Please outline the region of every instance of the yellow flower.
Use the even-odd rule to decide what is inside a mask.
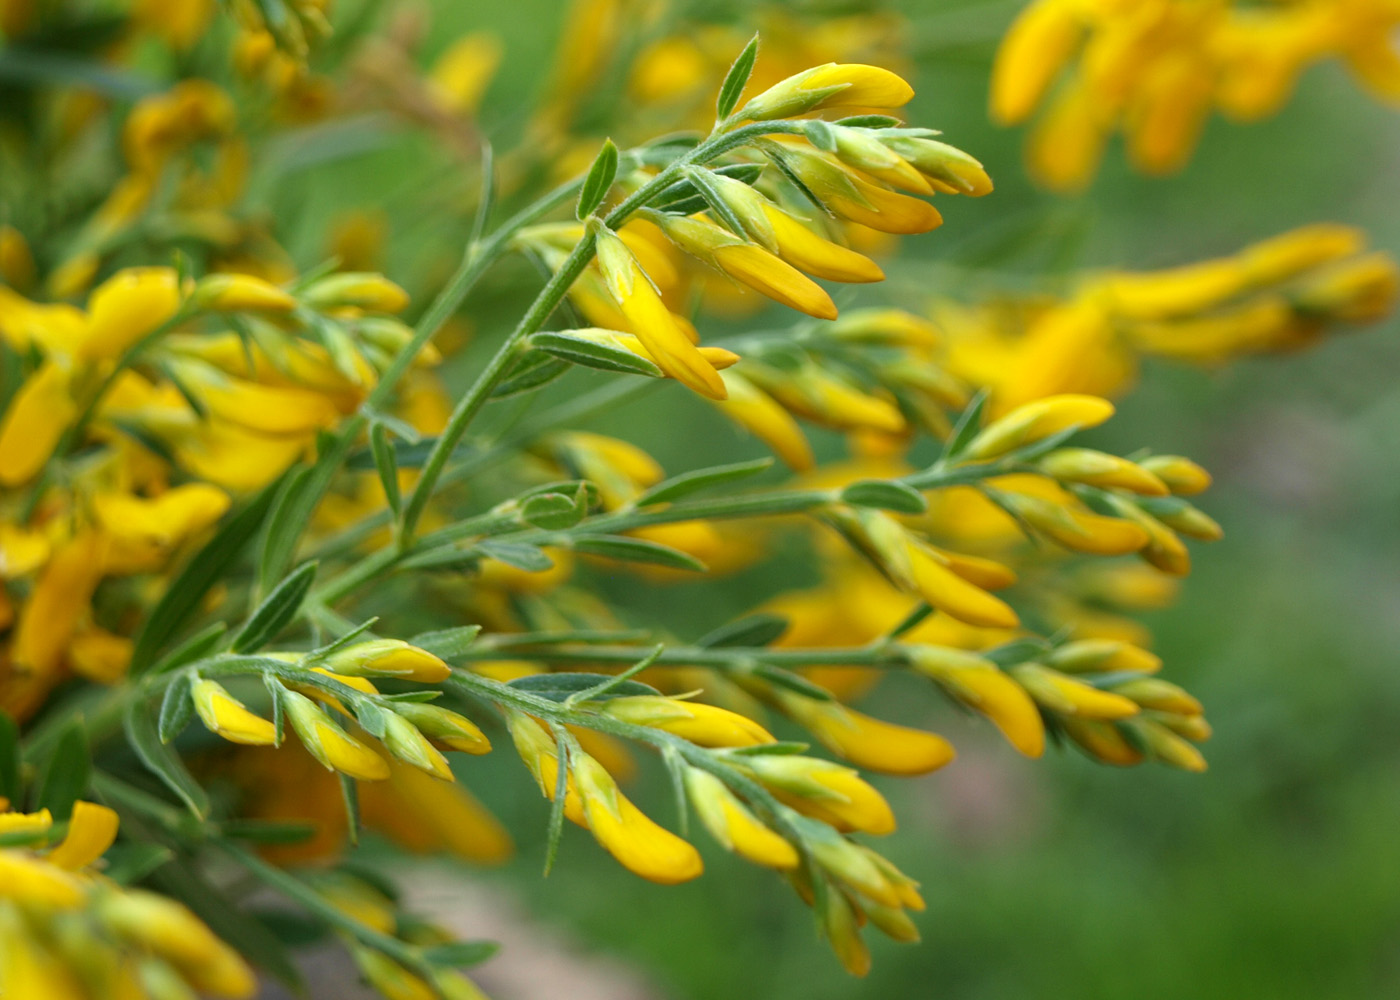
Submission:
[[[209,730],[232,742],[250,745],[271,745],[277,742],[276,730],[273,723],[249,711],[241,702],[234,698],[218,683],[201,677],[192,683],[191,696],[196,712]]]
[[[947,740],[936,734],[883,721],[853,710],[835,701],[822,701],[791,693],[774,691],[781,708],[832,751],[860,767],[886,774],[907,775],[924,774],[942,767],[954,760],[955,751]]]
[[[375,639],[350,645],[334,652],[325,660],[327,668],[335,673],[350,676],[392,676],[421,683],[438,683],[450,677],[451,669],[443,660],[429,652],[398,639]]]
[[[895,828],[895,818],[886,800],[853,769],[820,759],[794,755],[754,755],[730,761],[749,770],[781,800],[801,813],[823,821],[839,830],[854,830],[877,835],[891,833]]]
[[[77,415],[77,406],[70,394],[70,373],[51,358],[45,361],[19,388],[0,422],[0,486],[16,487],[34,478],[45,465],[66,428]]]
[[[20,613],[11,646],[11,655],[16,666],[44,677],[51,676],[63,659],[69,642],[88,607],[102,573],[104,542],[94,531],[85,530],[55,550]]]
[[[1139,719],[1129,724],[1146,745],[1152,756],[1159,761],[1181,769],[1196,773],[1204,772],[1208,765],[1201,751],[1191,743],[1179,736],[1163,725],[1150,719]]]
[[[360,272],[345,272],[330,275],[315,282],[305,290],[303,297],[308,304],[325,310],[350,306],[376,313],[398,313],[408,306],[409,300],[407,292],[380,274]]]
[[[815,463],[811,446],[801,428],[789,413],[770,396],[737,372],[724,372],[722,378],[727,389],[727,398],[717,404],[726,415],[759,438],[790,468],[799,472],[811,469]]]
[[[1185,716],[1200,716],[1204,710],[1201,702],[1177,685],[1159,678],[1140,678],[1113,685],[1112,692],[1130,699],[1143,708]]]
[[[258,988],[253,972],[236,952],[212,933],[208,927],[184,906],[172,900],[141,890],[104,893],[97,902],[97,911],[103,923],[120,936],[146,947],[176,967],[195,989],[219,997],[236,998],[251,997]]]
[[[783,145],[781,154],[788,167],[832,213],[842,218],[884,233],[907,235],[929,232],[942,224],[942,215],[929,203],[894,191],[865,179],[848,169],[832,156],[811,148]]]
[[[82,904],[85,897],[84,884],[68,872],[29,854],[18,850],[0,849],[0,900],[11,900],[21,903],[31,903],[62,909],[74,909]]]
[[[401,702],[395,705],[395,711],[410,722],[435,745],[447,749],[478,755],[488,753],[492,746],[483,732],[469,719],[457,713],[430,703]]]
[[[297,307],[297,301],[293,296],[269,282],[251,275],[231,273],[217,273],[206,276],[195,284],[191,297],[192,304],[207,310],[234,312],[248,311],[287,312]]]
[[[860,935],[857,912],[842,892],[833,890],[825,894],[825,905],[821,914],[823,931],[842,965],[849,974],[861,977],[867,976],[871,966],[870,952]]]
[[[1139,713],[1139,706],[1129,698],[1100,689],[1039,664],[1025,662],[1010,669],[1011,676],[1026,689],[1038,703],[1055,712],[1067,715],[1111,721],[1130,717]]]
[[[914,95],[913,89],[898,75],[882,68],[868,65],[828,63],[791,76],[751,99],[737,114],[736,119],[757,121],[791,117],[832,107],[890,109],[904,106]]]
[[[1130,643],[1114,639],[1094,638],[1068,642],[1045,655],[1047,664],[1060,671],[1070,673],[1124,671],[1144,673],[1154,673],[1162,667],[1161,657]]]
[[[946,559],[927,547],[913,542],[909,548],[910,571],[914,590],[932,606],[967,624],[991,628],[1016,628],[1019,624],[1019,617],[1008,604],[965,578]]]
[[[868,257],[825,239],[743,182],[712,172],[707,178],[743,223],[748,235],[800,270],[827,280],[852,283],[868,283],[882,280],[885,275],[878,265]]]
[[[33,813],[0,812],[0,835],[23,834],[40,834],[50,829],[53,821],[50,810],[46,808]],[[0,802],[0,810],[6,807]]]
[[[1114,414],[1114,406],[1106,400],[1093,396],[1066,394],[1048,397],[1024,404],[984,428],[967,447],[962,457],[971,460],[990,459],[1051,436],[1072,427],[1089,428],[1099,425]]]
[[[973,654],[954,649],[929,646],[915,646],[910,649],[911,662],[915,669],[933,678],[961,702],[984,715],[994,723],[1012,746],[1027,757],[1038,758],[1043,755],[1045,743],[1044,724],[1035,703],[1022,687],[993,663]]]
[[[436,60],[428,76],[429,89],[434,98],[444,109],[453,114],[469,114],[475,112],[487,87],[494,76],[502,58],[503,48],[501,40],[493,33],[481,31],[467,34],[454,41]]]
[[[114,358],[175,316],[180,307],[180,295],[174,270],[162,267],[128,268],[118,272],[93,291],[89,301],[89,325],[78,352],[86,359]]]
[[[1115,488],[1150,496],[1164,496],[1170,492],[1167,486],[1153,473],[1140,465],[1115,455],[1084,448],[1064,448],[1055,450],[1039,460],[1038,465],[1045,474],[1063,482],[1072,482],[1107,488]]]
[[[657,825],[637,808],[618,790],[615,782],[596,760],[586,754],[576,752],[571,756],[570,769],[576,780],[588,827],[597,841],[625,867],[648,880],[662,884],[675,884],[697,878],[703,871],[702,859],[692,845]]]
[[[1103,720],[1070,716],[1065,716],[1059,720],[1066,733],[1084,750],[1099,761],[1117,766],[1130,766],[1140,763],[1145,757],[1134,743],[1128,740],[1115,723]]]
[[[665,233],[681,248],[775,301],[818,318],[834,319],[838,310],[827,293],[799,271],[763,248],[714,225],[697,219],[657,214],[655,220]]]
[[[390,771],[384,759],[368,747],[346,734],[309,699],[295,692],[287,691],[283,696],[288,718],[304,746],[323,766],[361,780],[382,780],[389,777]]]
[[[1174,495],[1194,495],[1202,492],[1209,488],[1212,482],[1210,473],[1190,459],[1174,455],[1154,455],[1144,459],[1138,464],[1157,477]]]
[[[691,767],[685,770],[685,786],[690,801],[707,830],[721,845],[753,863],[782,871],[794,868],[799,864],[799,854],[791,843],[762,823],[720,779],[707,772]]]
[[[1033,127],[1027,141],[1026,152],[1027,169],[1034,179],[1051,190],[1067,194],[1082,191],[1092,179],[1098,167],[1109,134],[1097,96],[1083,81],[1075,80],[1060,90],[1045,113]]]
[[[168,547],[202,530],[217,521],[228,509],[231,499],[222,489],[205,483],[192,483],[172,488],[150,499],[127,493],[109,492],[97,494],[93,500],[93,509],[99,523],[108,534],[116,537],[142,540]]]
[[[455,778],[446,759],[417,728],[406,719],[389,711],[385,716],[385,728],[384,743],[394,756],[441,780],[452,782]]]
[[[612,698],[602,707],[603,714],[636,725],[660,729],[705,747],[741,747],[775,742],[775,738],[760,725],[747,717],[712,705],[654,696]]]
[[[597,260],[610,294],[626,319],[629,330],[636,335],[662,370],[695,391],[713,399],[724,399],[727,393],[719,375],[680,328],[625,243],[613,232],[602,230],[597,233]]]
[[[1096,514],[1069,495],[1058,502],[1020,493],[1009,492],[1003,494],[1006,501],[1027,523],[1059,544],[1073,551],[1102,555],[1122,555],[1140,551],[1150,544],[1150,534],[1136,521]]]
[[[61,843],[47,854],[46,860],[57,867],[70,871],[76,871],[86,867],[102,856],[115,840],[119,823],[117,813],[106,806],[84,801],[74,803],[66,835]]]
[[[992,72],[990,105],[993,118],[1001,124],[1017,124],[1028,119],[1055,79],[1077,49],[1084,32],[1083,23],[1075,4],[1066,0],[1037,0],[1022,11],[1004,37],[997,52]]]

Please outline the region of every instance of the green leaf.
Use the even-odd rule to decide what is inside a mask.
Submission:
[[[864,480],[849,484],[842,490],[841,499],[848,504],[909,514],[923,514],[928,508],[926,498],[917,490],[901,482],[890,480]]]
[[[304,564],[283,580],[277,586],[254,612],[232,642],[232,650],[237,653],[255,652],[269,642],[294,619],[311,586],[318,568],[318,562],[312,561]]]
[[[12,717],[0,710],[0,798],[8,799],[12,803],[19,803],[21,799],[20,774],[19,733],[18,726]]]
[[[369,734],[382,740],[386,736],[387,726],[386,712],[373,701],[367,698],[355,700],[354,709],[357,723]]]
[[[481,625],[468,625],[452,628],[422,633],[408,640],[410,644],[426,651],[444,660],[448,660],[461,655],[469,649],[482,629]]]
[[[167,686],[160,705],[157,728],[160,743],[169,744],[182,732],[189,722],[193,713],[193,704],[191,696],[192,681],[189,674],[180,674]]]
[[[580,498],[586,502],[586,497],[580,496],[573,497],[560,493],[538,493],[524,500],[520,509],[520,516],[528,524],[546,530],[566,530],[576,525],[584,516],[586,511],[579,503]]]
[[[769,743],[733,748],[726,751],[729,755],[744,756],[783,755],[793,755],[805,753],[810,749],[810,744],[796,741],[780,741]]]
[[[544,673],[516,678],[508,682],[508,686],[554,701],[563,702],[573,695],[588,691],[616,679],[610,675],[591,673]],[[624,680],[600,695],[600,700],[642,695],[653,696],[660,694],[655,688],[634,680]]]
[[[660,378],[664,373],[655,363],[626,349],[580,337],[571,335],[572,331],[536,333],[528,339],[532,347],[575,365],[616,374],[632,374]]]
[[[642,563],[698,572],[706,572],[706,566],[693,556],[674,548],[647,540],[613,535],[576,536],[573,540],[573,549],[578,552],[626,562]]]
[[[191,775],[174,749],[161,741],[157,722],[148,702],[139,699],[130,703],[124,716],[124,729],[128,741],[142,763],[177,795],[198,819],[208,818],[211,806],[207,794]]]
[[[936,611],[931,605],[922,602],[914,609],[897,625],[889,632],[888,637],[892,639],[900,637],[920,624]]]
[[[826,701],[834,700],[833,695],[825,689],[792,672],[770,664],[760,663],[753,667],[752,674],[775,685],[817,700]]]
[[[557,858],[559,846],[562,840],[563,826],[568,795],[568,781],[571,741],[567,730],[557,722],[551,721],[549,727],[555,741],[556,762],[555,786],[553,790],[547,833],[546,855],[543,867],[543,876],[548,877]]]
[[[596,210],[606,197],[616,177],[619,157],[617,148],[611,139],[606,139],[593,163],[581,188],[576,209],[576,217],[581,220],[588,218]]]
[[[156,662],[148,672],[154,676],[166,673],[198,660],[220,647],[228,630],[227,624],[223,622],[215,622],[199,632]]]
[[[309,467],[304,467],[292,475],[276,499],[261,546],[257,576],[257,593],[266,594],[287,572],[293,564],[301,537],[345,458],[350,446],[349,436],[343,433],[338,436],[323,435],[320,441],[318,460]]]
[[[852,116],[837,120],[834,124],[846,127],[855,127],[881,129],[898,127],[901,123],[900,119],[885,115],[871,114],[865,115]]]
[[[536,389],[560,377],[570,369],[570,364],[542,351],[528,351],[521,356],[491,393],[491,398],[504,398]]]
[[[759,46],[759,35],[756,33],[733,63],[722,84],[717,100],[717,120],[722,121],[731,115],[753,71]]]
[[[388,438],[388,432],[383,424],[376,421],[371,424],[370,433],[371,450],[377,472],[390,509],[396,517],[400,514],[401,502],[397,465],[393,448]]]
[[[263,490],[244,508],[227,521],[169,585],[164,595],[146,619],[136,637],[131,663],[131,675],[140,675],[151,665],[157,654],[193,616],[210,588],[228,573],[264,520],[280,485],[280,479]]]
[[[767,470],[775,462],[771,457],[757,460],[714,467],[681,474],[663,481],[642,494],[635,502],[636,506],[641,507],[673,501],[708,488],[750,477]]]
[[[67,820],[71,815],[74,802],[87,792],[92,770],[92,765],[85,727],[81,718],[73,718],[64,728],[45,766],[39,788],[37,808],[50,810],[55,820]]]
[[[499,944],[492,941],[479,940],[451,942],[426,948],[422,957],[432,965],[443,967],[464,968],[479,964],[494,956],[499,950]]]
[[[978,393],[959,418],[943,450],[941,460],[953,459],[962,453],[981,429],[982,418],[990,395],[984,390]]]
[[[713,212],[731,232],[744,237],[747,232],[747,228],[723,195],[722,191],[715,183],[709,172],[703,168],[692,168],[685,173],[687,177],[695,187],[707,209]]]
[[[689,178],[668,186],[656,196],[654,207],[667,213],[687,215],[703,211],[709,207]],[[709,168],[711,173],[733,178],[751,186],[756,183],[765,167],[760,163],[742,163]]]
[[[522,543],[491,541],[484,541],[476,544],[475,549],[481,554],[515,568],[530,572],[544,572],[553,567],[554,563],[539,547]]]
[[[103,875],[120,885],[130,885],[144,880],[153,872],[173,859],[176,853],[169,847],[155,843],[124,840],[113,845],[104,855],[105,868]]]
[[[286,710],[286,700],[287,690],[276,676],[270,673],[262,673],[262,679],[265,687],[269,692],[272,710],[272,720],[274,728],[274,745],[280,746],[285,738]]]
[[[757,613],[718,627],[698,640],[696,645],[702,648],[751,647],[764,647],[779,639],[789,627],[789,621],[785,616],[769,613]]]

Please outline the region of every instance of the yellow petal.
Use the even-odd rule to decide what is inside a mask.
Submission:
[[[67,870],[75,871],[85,867],[100,858],[115,840],[119,823],[118,817],[115,811],[105,806],[85,801],[78,801],[74,805],[67,832],[63,841],[46,856],[50,863]]]

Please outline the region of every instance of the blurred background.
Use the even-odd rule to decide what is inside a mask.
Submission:
[[[1300,353],[1209,370],[1151,361],[1100,442],[1122,452],[1144,445],[1197,458],[1217,476],[1202,506],[1227,528],[1224,542],[1201,550],[1177,605],[1149,617],[1170,676],[1203,698],[1216,729],[1202,777],[1154,767],[1118,772],[1065,752],[1028,762],[918,686],[884,685],[885,716],[945,732],[961,753],[950,768],[919,780],[875,780],[894,802],[903,827],[881,849],[924,886],[923,944],[906,948],[875,939],[874,971],[863,981],[846,978],[817,936],[811,915],[780,882],[706,846],[707,877],[679,888],[654,887],[609,864],[589,838],[570,830],[553,874],[540,878],[547,810],[504,753],[470,764],[469,784],[518,835],[516,860],[494,872],[397,861],[414,901],[466,935],[502,939],[505,950],[476,977],[499,1000],[551,996],[696,1000],[939,996],[951,1000],[1378,998],[1400,996],[1400,455],[1400,341],[1393,321]],[[908,0],[879,8],[906,19],[897,34],[918,96],[907,112],[984,161],[998,188],[990,198],[943,200],[945,228],[904,242],[886,284],[860,298],[921,311],[933,295],[966,291],[969,282],[1008,287],[1087,267],[1151,268],[1198,260],[1311,221],[1362,226],[1379,247],[1400,253],[1400,119],[1331,65],[1311,70],[1282,114],[1246,127],[1213,120],[1188,168],[1167,180],[1134,175],[1115,146],[1090,191],[1070,198],[1037,192],[1020,165],[1021,130],[993,127],[985,110],[994,47],[1020,4]],[[260,180],[269,210],[285,214],[282,236],[303,268],[324,258],[323,233],[349,205],[385,211],[451,173],[450,162],[413,135],[365,142],[335,131],[288,138],[282,167]],[[482,102],[481,129],[504,149],[518,136],[560,39],[563,0],[434,1],[421,51],[426,61],[466,31],[498,34],[505,57]],[[645,446],[672,472],[762,453],[691,400],[667,399],[667,411],[694,419],[657,421],[652,398],[625,404],[592,425]],[[687,639],[761,601],[809,568],[770,561],[738,578],[654,589],[600,582],[632,597],[635,621],[659,621]],[[389,276],[420,292],[436,280],[423,246],[452,237],[426,222],[391,229],[383,263]],[[494,344],[509,318],[486,287],[468,311],[478,347]],[[704,19],[753,24],[752,4],[703,4]],[[355,996],[349,974],[327,965],[317,996]],[[663,802],[665,785],[643,761],[637,798]],[[759,315],[731,322],[734,331],[787,320]],[[452,362],[459,377],[480,357],[469,351]],[[793,6],[842,14],[862,4]],[[707,320],[706,338],[729,333],[725,320]]]

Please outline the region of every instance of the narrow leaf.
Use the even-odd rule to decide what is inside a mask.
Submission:
[[[199,819],[207,818],[210,811],[210,803],[207,794],[191,775],[174,749],[161,742],[157,722],[148,702],[139,699],[129,704],[124,720],[124,729],[128,741],[142,763],[171,789]]]
[[[833,701],[833,695],[825,689],[788,670],[768,664],[760,664],[753,668],[753,674],[776,685],[817,700],[826,701]]]
[[[131,675],[140,675],[153,663],[157,654],[192,617],[210,588],[228,573],[265,519],[281,481],[267,487],[244,508],[225,523],[170,584],[164,595],[146,619],[137,635],[131,662]]]
[[[397,466],[394,450],[389,440],[387,430],[383,424],[376,421],[370,427],[370,441],[372,457],[390,509],[397,518],[401,508],[401,499]]]
[[[987,392],[981,390],[963,412],[953,430],[944,448],[941,458],[945,460],[955,458],[969,445],[981,428],[982,416],[985,410],[989,397]]]
[[[628,562],[642,563],[698,572],[706,571],[705,565],[693,556],[672,547],[642,539],[611,535],[579,536],[573,540],[573,549],[578,552]]]
[[[157,730],[160,743],[169,744],[182,732],[189,722],[193,713],[193,705],[191,697],[191,677],[187,674],[181,674],[167,686],[159,709]]]
[[[475,549],[483,555],[518,569],[530,572],[543,572],[549,570],[555,564],[539,547],[522,543],[484,541],[476,544]]]
[[[646,491],[636,501],[636,506],[641,507],[673,501],[708,488],[746,478],[765,471],[773,465],[772,457],[698,470],[672,477]]]
[[[618,151],[611,139],[606,139],[593,163],[580,191],[575,216],[582,221],[591,215],[605,199],[616,177],[618,166]]]
[[[469,625],[459,627],[422,633],[408,640],[410,644],[433,654],[441,659],[448,660],[461,655],[467,651],[474,642],[482,627],[478,625]]]
[[[479,964],[494,956],[499,950],[499,944],[493,941],[477,940],[475,941],[456,941],[429,947],[423,953],[423,958],[432,965],[444,967],[464,968]]]
[[[4,711],[0,711],[0,797],[15,803],[20,800],[19,737],[18,727],[13,718]]]
[[[717,121],[727,119],[732,113],[753,71],[759,46],[759,35],[756,33],[733,63],[722,84],[717,101]]]
[[[919,514],[928,510],[926,498],[916,489],[898,481],[874,480],[863,480],[851,484],[842,489],[841,498],[845,503],[909,514]]]
[[[282,579],[294,562],[299,542],[320,502],[348,453],[351,443],[348,435],[343,433],[337,436],[322,435],[318,458],[314,464],[295,473],[279,496],[270,516],[261,547],[257,578],[257,593],[267,594],[276,582]]]
[[[71,814],[74,802],[86,793],[91,775],[92,765],[86,732],[81,718],[74,718],[67,725],[60,736],[44,769],[37,801],[38,808],[50,810],[55,820],[67,820]]]
[[[215,622],[199,632],[157,661],[150,671],[151,675],[160,675],[201,659],[206,655],[221,647],[228,629],[227,624],[223,622]]]
[[[789,628],[789,620],[780,614],[760,613],[745,617],[718,627],[698,640],[696,645],[703,648],[749,647],[765,647],[778,640]]]
[[[571,331],[537,333],[530,338],[530,346],[573,364],[615,374],[635,374],[658,378],[663,376],[663,372],[655,363],[626,349],[576,336],[571,336]]]
[[[563,702],[572,696],[617,679],[611,675],[591,673],[543,673],[515,678],[507,685],[554,701]],[[655,688],[634,680],[623,680],[600,696],[600,701],[620,697],[660,694]]]
[[[318,566],[314,560],[301,566],[278,585],[254,612],[233,640],[232,648],[237,654],[257,651],[274,638],[295,617],[313,582]]]

